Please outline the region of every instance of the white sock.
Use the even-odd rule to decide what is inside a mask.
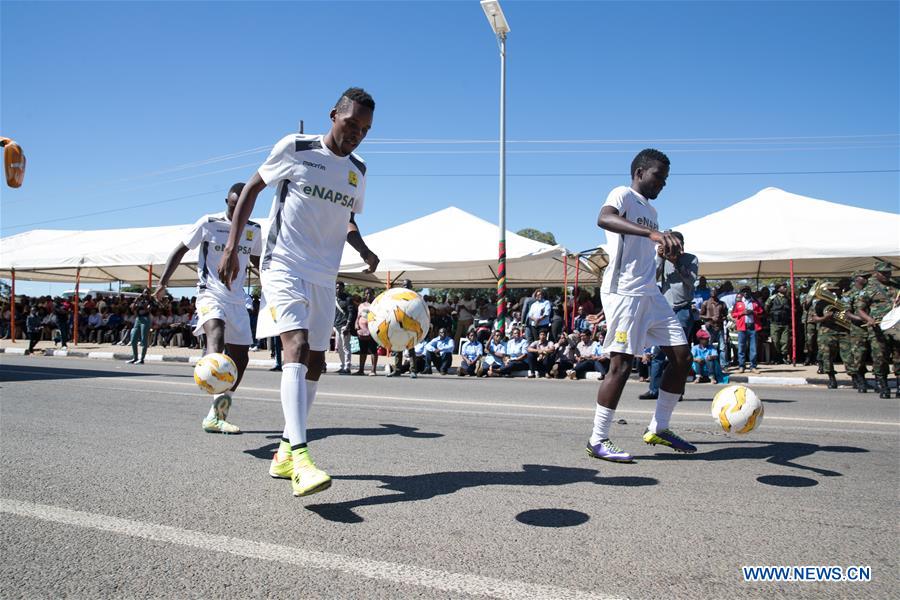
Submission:
[[[609,431],[615,412],[615,410],[597,404],[595,414],[593,432],[590,439],[590,445],[598,445],[601,441],[609,438]]]
[[[680,398],[680,394],[671,393],[660,389],[658,395],[654,415],[648,426],[649,431],[653,433],[657,433],[668,428],[671,416]]]
[[[318,381],[313,381],[306,379],[306,414],[307,418],[306,423],[308,423],[308,417],[317,392]],[[289,438],[286,426],[282,436],[288,440]]]
[[[305,379],[307,371],[307,366],[300,363],[285,363],[283,367],[281,382],[281,400],[285,421],[285,436],[289,439],[291,446],[306,443],[306,390]]]
[[[306,380],[306,410],[307,420],[316,395],[318,385],[318,381]]]

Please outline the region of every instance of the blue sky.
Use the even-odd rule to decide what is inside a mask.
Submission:
[[[497,219],[498,45],[476,0],[437,2],[1,2],[0,133],[21,142],[29,159],[25,186],[0,192],[0,234],[6,236],[35,228],[84,229],[189,223],[204,213],[220,210],[227,187],[250,176],[274,142],[304,121],[307,133],[326,130],[328,110],[345,87],[361,84],[377,101],[374,127],[358,152],[370,163],[366,211],[358,220],[365,235],[453,204],[492,222]],[[594,220],[610,188],[627,182],[630,159],[642,147],[656,146],[671,156],[673,173],[657,204],[661,225],[672,226],[723,208],[770,185],[812,197],[898,213],[900,148],[899,11],[897,2],[529,2],[501,0],[511,28],[508,44],[508,229],[548,229],[567,247],[580,251],[605,241]],[[45,293],[60,286],[18,284],[23,293]],[[256,216],[268,212],[270,194],[257,201]]]

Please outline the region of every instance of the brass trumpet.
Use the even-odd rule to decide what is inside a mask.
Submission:
[[[816,314],[823,317],[825,306],[833,306],[837,311],[833,316],[834,323],[839,327],[848,331],[852,329],[853,323],[847,315],[849,308],[846,304],[839,299],[835,294],[819,283],[818,282],[810,292],[815,302],[814,306]]]

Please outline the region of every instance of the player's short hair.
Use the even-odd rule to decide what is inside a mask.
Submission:
[[[670,159],[662,152],[652,148],[648,148],[641,151],[636,155],[631,164],[631,175],[633,178],[638,168],[649,168],[653,162],[658,162],[668,167],[670,166]]]
[[[232,185],[229,190],[227,196],[229,196],[232,194],[236,194],[239,198],[242,191],[246,184],[242,182],[239,182]]]
[[[374,111],[375,107],[375,103],[371,95],[361,88],[357,87],[352,87],[345,90],[333,108],[338,114],[351,109],[353,101],[369,108]]]

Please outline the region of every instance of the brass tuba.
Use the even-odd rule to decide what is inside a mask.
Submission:
[[[836,310],[833,316],[833,320],[836,325],[841,328],[850,331],[854,323],[847,316],[849,307],[843,302],[821,282],[817,282],[810,293],[814,301],[814,307],[816,315],[820,316],[824,316],[824,310],[826,306],[833,306]]]

